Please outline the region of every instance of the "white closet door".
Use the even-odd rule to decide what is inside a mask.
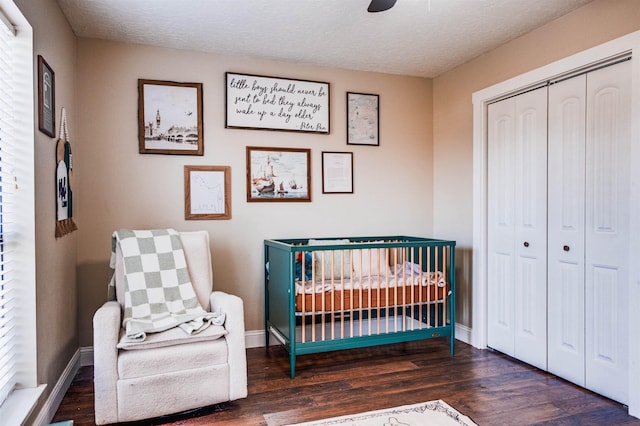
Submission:
[[[584,272],[585,214],[585,132],[586,110],[586,74],[552,85],[549,89],[548,166],[549,194],[548,203],[548,371],[581,386],[585,386],[585,276]]]
[[[516,165],[514,136],[515,132],[515,97],[488,105],[488,284],[488,346],[514,357],[515,351],[514,301],[515,259],[515,184],[514,177]]]
[[[586,293],[586,387],[622,403],[628,403],[628,322],[629,244],[630,154],[631,62],[622,63],[587,74],[586,183],[586,249],[585,253]]]
[[[489,278],[488,300],[489,322],[488,338],[490,346],[540,368],[546,369],[546,189],[547,88],[542,88],[493,104],[489,106],[489,191],[488,240],[489,262],[488,270]]]
[[[547,369],[547,129],[547,88],[545,87],[515,97],[516,126],[515,217],[515,357],[523,361],[542,369]]]

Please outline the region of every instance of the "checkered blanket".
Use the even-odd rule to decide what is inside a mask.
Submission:
[[[123,323],[128,341],[145,341],[146,333],[163,331],[175,327],[179,327],[188,334],[196,333],[205,329],[211,324],[223,325],[225,319],[223,314],[217,314],[205,311],[199,303],[190,279],[184,253],[178,232],[172,229],[158,230],[118,230],[112,234],[111,268],[115,270],[115,255],[117,245],[121,249],[124,268],[124,316]],[[115,300],[115,272],[109,287],[110,299]]]

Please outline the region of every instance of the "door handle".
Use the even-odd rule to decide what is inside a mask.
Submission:
[[[563,248],[564,251],[566,252],[570,251],[570,246],[566,245],[564,245]]]
[[[525,241],[523,245],[525,246],[523,247],[529,247],[530,243],[529,245],[529,242]]]

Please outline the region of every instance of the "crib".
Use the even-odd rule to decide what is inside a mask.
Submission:
[[[265,323],[266,345],[270,344],[270,334],[285,347],[289,354],[291,379],[295,377],[296,359],[298,355],[449,336],[451,357],[454,355],[455,327],[455,241],[403,236],[308,239],[269,239],[264,241],[265,275]]]

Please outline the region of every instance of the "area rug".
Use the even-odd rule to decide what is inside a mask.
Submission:
[[[431,426],[478,426],[468,417],[463,415],[442,400],[436,400],[417,404],[402,406],[356,414],[337,417],[321,420],[289,425],[287,426],[328,426],[332,425],[349,426],[422,426],[426,425]]]

